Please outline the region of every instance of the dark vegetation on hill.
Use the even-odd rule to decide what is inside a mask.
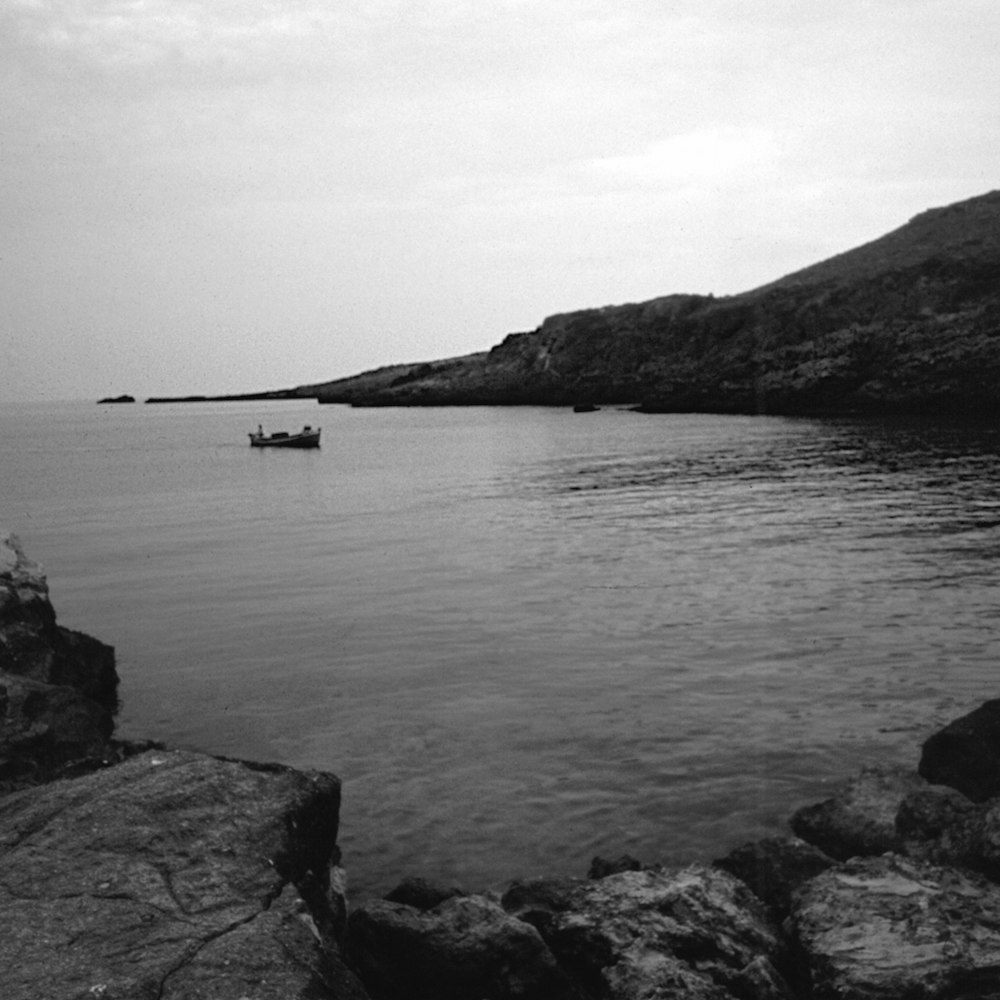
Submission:
[[[579,402],[637,404],[651,411],[810,413],[917,413],[986,416],[1000,412],[1000,190],[950,206],[926,211],[884,237],[750,291],[727,297],[675,294],[640,303],[589,309],[549,317],[533,332],[511,334],[490,351],[422,364],[395,365],[335,381],[299,387],[295,392],[325,402],[364,405],[573,404]]]

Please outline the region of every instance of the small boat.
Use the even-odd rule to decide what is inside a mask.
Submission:
[[[277,432],[269,435],[265,435],[260,425],[257,431],[249,434],[251,447],[315,448],[319,448],[321,428],[313,428],[307,424],[299,433]]]
[[[588,401],[577,402],[573,407],[573,411],[577,413],[597,412],[600,408],[592,402]]]

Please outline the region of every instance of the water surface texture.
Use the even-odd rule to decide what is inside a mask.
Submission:
[[[406,873],[477,885],[540,873],[583,874],[592,855],[630,852],[645,860],[709,859],[750,838],[781,833],[792,809],[816,800],[864,763],[917,763],[920,742],[940,725],[1000,692],[996,668],[1000,629],[1000,434],[992,429],[916,422],[638,414],[613,408],[586,415],[547,409],[349,409],[302,402],[110,406],[75,404],[0,407],[0,519],[46,567],[59,620],[116,646],[122,682],[121,735],[337,772],[344,780],[341,845],[357,893],[385,890]],[[323,425],[320,452],[251,450],[246,434],[262,422],[268,431]]]

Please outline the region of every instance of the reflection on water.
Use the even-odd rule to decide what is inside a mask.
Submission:
[[[0,496],[32,554],[46,562],[60,619],[115,643],[124,676],[122,731],[221,752],[333,769],[345,779],[342,845],[359,889],[383,888],[407,871],[476,883],[548,871],[582,874],[594,852],[664,860],[712,857],[741,840],[777,833],[794,807],[827,794],[829,783],[872,761],[916,762],[921,739],[952,717],[995,695],[1000,537],[1000,437],[995,429],[921,422],[642,415],[606,409],[583,418],[551,410],[324,410],[324,446],[320,454],[265,455],[245,447],[245,430],[260,421],[259,405],[207,404],[191,408],[52,411],[12,429]],[[266,404],[265,425],[320,422],[300,404]]]

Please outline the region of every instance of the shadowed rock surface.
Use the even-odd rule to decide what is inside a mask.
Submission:
[[[482,896],[451,897],[428,911],[386,900],[365,903],[350,915],[350,947],[366,985],[376,1000],[463,1000],[471,997],[495,1000],[575,1000],[579,995],[533,926],[507,914],[497,903]]]
[[[458,896],[469,895],[459,887],[443,885],[423,878],[411,876],[405,878],[383,898],[390,902],[402,903],[420,910],[430,910],[446,900]]]
[[[816,847],[796,838],[769,838],[740,846],[724,857],[715,861],[715,865],[745,882],[751,889],[769,908],[773,918],[778,922],[787,916],[795,890],[810,879],[835,865],[835,860]]]
[[[896,815],[896,829],[907,855],[921,850],[921,845],[936,842],[949,835],[954,828],[981,812],[980,807],[956,790],[945,786],[929,785],[909,792],[901,802]]]
[[[777,928],[770,924],[760,901],[740,882],[720,870],[691,865],[683,869],[621,872],[598,879],[542,879],[512,884],[499,904],[483,895],[450,898],[428,911],[388,901],[372,901],[350,915],[350,946],[372,995],[380,1000],[483,997],[498,1000],[510,998],[607,998],[611,1000],[670,997],[680,1000],[786,1000],[791,995],[777,966],[784,958],[784,943]]]
[[[51,777],[62,765],[84,758],[102,758],[112,751],[109,745],[117,703],[118,680],[113,649],[91,637],[59,626],[49,596],[47,581],[41,567],[26,556],[16,536],[0,530],[0,792]]]
[[[228,761],[184,751],[150,751],[104,771],[15,793],[0,801],[0,907],[6,928],[0,939],[0,966],[4,1000],[60,1000],[90,996],[119,1000],[170,1000],[191,997],[236,998],[364,997],[365,993],[335,955],[335,904],[329,897],[329,868],[336,846],[340,785],[335,776]]]
[[[919,773],[930,783],[952,786],[970,799],[980,802],[1000,794],[1000,699],[988,701],[972,712],[952,722],[925,742],[919,765]]]
[[[609,875],[627,871],[639,871],[647,867],[637,859],[627,854],[624,854],[615,859],[607,859],[597,855],[592,860],[587,873],[587,877],[593,879],[603,878]]]
[[[55,612],[50,601],[47,581],[40,566],[26,556],[16,536],[8,532],[0,532],[0,670],[52,685],[73,687],[87,697],[108,708],[116,707],[117,676],[112,648],[88,636],[57,626]]]
[[[925,791],[912,793],[902,802],[897,815],[897,827],[907,855],[941,864],[961,867],[982,873],[995,882],[1000,882],[1000,799],[995,798],[982,803],[974,803],[952,789],[942,786],[930,786]]]

